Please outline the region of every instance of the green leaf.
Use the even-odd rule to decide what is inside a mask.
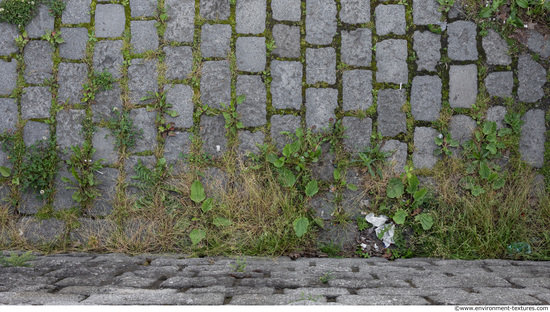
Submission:
[[[293,226],[297,237],[302,237],[306,232],[307,234],[307,229],[309,225],[309,223],[308,219],[304,217],[299,217],[301,218],[297,218],[293,223]]]
[[[443,138],[435,137],[435,139],[434,140],[436,145],[441,146],[443,143]]]
[[[246,98],[246,96],[245,95],[241,95],[237,97],[236,100],[237,104],[239,104],[243,103]]]
[[[274,154],[272,153],[267,155],[267,160],[271,163],[277,168],[281,168],[284,164],[285,162],[285,158],[283,157],[279,158]]]
[[[318,184],[316,180],[311,180],[306,186],[305,191],[306,195],[310,197],[314,196],[318,191]]]
[[[472,195],[476,197],[486,192],[485,191],[481,186],[480,186],[476,185],[472,187],[471,191]]]
[[[482,9],[479,14],[481,18],[488,18],[492,16],[493,12],[491,7],[486,7]]]
[[[205,213],[212,209],[213,205],[213,198],[207,198],[203,203],[201,208],[203,212],[204,213]]]
[[[404,224],[406,218],[408,214],[407,212],[402,209],[398,209],[395,214],[394,213],[393,219],[396,224]]]
[[[516,2],[521,8],[525,8],[524,9],[529,7],[529,1],[527,0],[516,0]]]
[[[3,177],[9,177],[11,174],[11,169],[3,166],[0,166],[0,175],[1,173]]]
[[[390,198],[399,198],[403,195],[404,191],[404,187],[402,182],[400,179],[396,178],[391,178],[388,184],[387,191],[387,196]]]
[[[426,213],[421,213],[415,217],[415,220],[420,222],[424,230],[429,230],[433,225],[433,220],[432,216]]]
[[[486,163],[482,162],[480,164],[480,168],[479,173],[482,178],[487,179],[491,173],[491,171],[489,167],[488,167]]]
[[[199,180],[196,180],[192,183],[191,188],[191,198],[195,203],[199,203],[203,201],[206,198],[203,185],[202,184]]]
[[[496,190],[500,189],[501,188],[505,185],[505,180],[501,178],[496,180],[495,180],[492,185],[493,189]]]
[[[345,185],[347,186],[346,187],[350,190],[353,191],[357,191],[358,189],[358,188],[355,184],[349,183]]]
[[[66,183],[70,183],[72,181],[68,178],[66,177],[61,177],[61,180]]]
[[[490,121],[485,121],[482,128],[483,134],[488,135],[492,133],[496,132],[496,122]]]
[[[508,128],[501,128],[498,133],[499,138],[500,137],[512,134],[512,129]]]
[[[334,181],[335,180],[340,180],[341,176],[341,173],[339,169],[335,169],[333,172]]]
[[[234,223],[230,220],[226,218],[222,217],[217,217],[213,220],[213,224],[218,227],[225,226],[229,226],[233,224]]]
[[[424,198],[428,191],[427,188],[421,188],[421,189],[415,192],[413,196],[415,200],[416,201],[421,202]]]
[[[284,168],[278,170],[280,177],[281,184],[285,187],[292,187],[296,182],[296,178],[293,172],[288,169]]]
[[[411,177],[407,179],[409,186],[406,190],[409,194],[412,194],[416,192],[418,188],[419,184],[419,181],[416,175],[411,175]]]
[[[189,236],[191,240],[193,245],[194,245],[198,244],[201,240],[205,238],[206,234],[205,230],[195,229],[190,232]]]
[[[474,186],[474,181],[472,177],[468,176],[462,178],[459,182],[459,184],[465,189],[472,189]]]
[[[489,143],[488,145],[487,143],[486,149],[493,155],[497,153],[497,148],[495,143]]]

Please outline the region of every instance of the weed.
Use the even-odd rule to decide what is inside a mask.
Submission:
[[[360,160],[355,160],[352,162],[358,163],[363,166],[367,167],[368,170],[372,178],[375,178],[375,173],[379,175],[382,179],[382,172],[381,168],[382,164],[386,161],[386,158],[391,156],[395,151],[391,151],[385,152],[381,150],[380,144],[377,144],[373,146],[367,146],[363,152],[358,153]]]
[[[137,130],[132,120],[129,115],[128,111],[121,111],[115,108],[114,107],[115,116],[110,119],[107,126],[111,132],[115,140],[115,146],[122,153],[129,149],[131,149],[135,146],[137,138],[141,137],[143,130]]]
[[[176,117],[180,114],[178,112],[170,109],[173,105],[167,102],[166,95],[167,91],[166,90],[162,92],[154,92],[148,91],[149,95],[141,98],[140,101],[153,100],[151,104],[147,105],[147,111],[158,111],[159,113],[156,118],[156,122],[158,126],[159,131],[164,138],[169,135],[172,136],[176,125],[172,122],[167,124],[164,114],[167,114],[172,117]]]
[[[61,33],[54,30],[53,31],[46,28],[45,33],[41,38],[49,42],[53,50],[56,44],[64,43],[66,41],[61,37]]]
[[[16,38],[15,39],[16,45],[19,49],[22,54],[24,48],[29,41],[29,37],[26,31],[24,31]]]
[[[24,29],[26,25],[30,22],[35,15],[38,6],[40,1],[39,0],[33,1],[5,0],[0,3],[0,22],[5,22],[16,25],[21,29]]]
[[[222,111],[225,121],[225,127],[228,131],[227,135],[235,136],[238,129],[245,128],[241,121],[239,121],[239,115],[236,111],[236,106],[234,101],[231,101],[229,106],[223,103],[220,103],[223,109]],[[243,103],[245,99],[245,95],[239,95],[236,100],[236,104],[239,105]]]
[[[50,9],[49,10],[50,15],[54,17],[60,17],[65,9],[66,7],[66,2],[62,0],[48,0],[48,2],[47,3]]]
[[[95,71],[90,75],[89,82],[83,85],[83,97],[81,101],[83,103],[89,102],[94,100],[96,94],[103,91],[112,89],[112,84],[117,81],[113,78],[111,73],[105,70],[100,73]]]
[[[25,262],[35,260],[35,256],[29,251],[26,252],[20,255],[19,255],[13,252],[11,252],[9,257],[0,256],[0,265],[4,267],[30,267],[31,265]]]
[[[366,221],[364,217],[358,217],[356,218],[357,226],[359,231],[363,231],[373,226],[371,224]]]
[[[436,0],[439,2],[440,6],[439,10],[441,11],[448,12],[454,4],[455,2],[455,0]]]
[[[49,198],[53,192],[52,184],[55,176],[57,174],[59,158],[55,146],[56,146],[54,138],[48,139],[44,137],[44,138],[28,148],[20,168],[20,171],[15,175],[13,183],[17,185],[21,184],[26,191],[32,191],[37,193],[37,198],[42,199]]]
[[[92,162],[92,157],[96,150],[92,147],[88,141],[84,141],[83,146],[71,146],[72,154],[67,163],[70,166],[72,175],[76,181],[75,181],[65,177],[60,178],[65,182],[74,185],[65,188],[75,190],[72,196],[73,200],[84,205],[90,204],[92,200],[93,200],[101,195],[97,189],[98,182],[95,178],[95,173],[104,167],[101,162],[106,160],[101,159]]]
[[[229,264],[229,265],[233,270],[235,272],[245,272],[245,269],[247,265],[246,260],[246,258],[242,257],[238,257],[236,258],[236,262],[233,266],[233,264]]]
[[[336,258],[340,257],[342,250],[341,246],[336,244],[332,242],[328,242],[330,243],[322,244],[323,245],[319,246],[319,250],[324,253],[326,253],[329,257]]]
[[[460,146],[459,142],[451,138],[451,134],[449,133],[444,136],[440,134],[439,136],[435,138],[435,143],[438,147],[438,148],[434,150],[434,156],[438,156],[444,153],[444,154],[448,156],[452,155],[452,149],[450,148],[456,148]]]
[[[319,277],[319,279],[323,284],[327,284],[330,280],[336,278],[332,276],[330,271],[326,273],[323,276]]]
[[[272,52],[277,46],[276,47],[275,41],[274,39],[270,39],[266,41],[266,47],[268,52]]]

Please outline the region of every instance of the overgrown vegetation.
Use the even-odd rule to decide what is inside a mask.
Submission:
[[[21,29],[24,29],[27,24],[33,19],[37,12],[37,8],[43,3],[48,5],[50,14],[55,17],[61,16],[67,4],[62,0],[3,0],[0,4],[0,22],[5,22],[16,25]]]

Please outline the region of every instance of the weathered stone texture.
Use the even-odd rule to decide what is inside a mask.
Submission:
[[[301,0],[271,0],[271,7],[273,14],[273,19],[280,21],[301,21]]]
[[[178,113],[177,117],[166,116],[166,122],[173,122],[177,128],[189,128],[193,126],[193,111],[194,107],[192,99],[193,97],[193,91],[191,87],[186,85],[180,84],[176,84],[172,86],[165,86],[166,96],[166,102],[172,105],[172,107],[168,109]]]
[[[406,61],[408,53],[407,50],[407,41],[399,39],[390,39],[378,42],[376,52],[377,67],[376,82],[386,82],[400,84],[404,84],[408,82],[408,66]]]
[[[336,3],[332,0],[308,0],[306,3],[306,41],[311,44],[327,45],[331,43],[335,34],[336,34],[337,28],[336,13],[337,15]]]
[[[294,134],[296,130],[302,126],[300,124],[301,120],[300,116],[288,115],[273,115],[271,118],[271,136],[276,146],[281,151],[285,145],[291,142],[288,136],[281,134],[281,132],[286,131]]]
[[[192,51],[191,47],[183,46],[179,47],[164,47],[163,49],[165,53],[165,63],[167,67],[165,77],[169,80],[176,79],[181,80],[186,79],[191,72],[192,71],[193,61]]]
[[[417,58],[416,62],[418,67],[417,66],[417,70],[422,71],[420,70],[436,71],[436,65],[438,64],[441,57],[440,51],[441,47],[441,35],[436,34],[429,31],[421,32],[415,30],[413,44],[413,48],[416,54]]]
[[[200,84],[201,100],[203,105],[208,105],[214,108],[221,108],[220,103],[229,104],[231,99],[231,74],[228,62],[226,61],[209,61],[204,63],[202,70],[201,85]]]
[[[351,31],[342,31],[341,50],[341,58],[344,63],[355,66],[370,66],[372,57],[372,33],[370,29],[366,28],[361,28]]]
[[[434,121],[438,119],[441,108],[441,96],[442,84],[441,79],[437,76],[417,76],[413,78],[411,92],[411,113],[416,120],[427,121]]]
[[[241,0],[236,2],[236,32],[246,34],[259,34],[264,32],[266,23],[266,0]]]
[[[216,116],[202,116],[200,126],[200,135],[203,142],[202,146],[202,150],[206,153],[212,156],[217,157],[221,157],[226,150],[227,143],[225,125],[225,118],[221,115]]]
[[[69,24],[90,23],[90,7],[92,0],[68,0],[66,7],[62,15],[62,20],[61,18],[63,24]],[[97,16],[97,10],[96,13]]]
[[[67,149],[71,146],[79,146],[84,142],[84,137],[81,133],[82,126],[82,122],[86,116],[86,111],[79,109],[71,109],[69,110],[62,110],[57,113],[57,129],[56,133],[57,137],[57,143],[61,150]]]
[[[439,24],[441,17],[441,13],[439,10],[439,3],[435,0],[413,0],[413,20],[414,24],[418,25]]]
[[[378,5],[375,10],[376,32],[378,36],[382,36],[387,35],[391,33],[398,35],[404,35],[406,30],[405,7],[404,5]]]
[[[97,4],[95,11],[95,35],[98,37],[119,37],[123,34],[125,26],[125,15],[124,6],[116,4]]]
[[[315,131],[317,132],[330,125],[330,118],[334,123],[336,118],[334,110],[337,108],[338,90],[334,89],[326,89],[308,88],[306,91],[306,121],[307,127],[316,127]]]
[[[520,151],[522,156],[522,160],[534,167],[541,168],[544,164],[544,151],[546,127],[545,126],[545,114],[543,110],[539,109],[533,109],[526,112],[522,118],[524,122],[521,133],[520,144]]]
[[[117,79],[121,77],[121,72],[122,64],[124,60],[122,54],[122,50],[123,44],[121,40],[112,41],[110,40],[103,40],[105,41],[100,41],[95,44],[94,52],[93,57],[93,65],[94,71],[102,72],[106,70],[111,73],[113,77]]]
[[[64,58],[76,60],[84,58],[86,55],[86,46],[88,38],[88,30],[85,28],[61,28],[61,37],[66,41],[59,46],[59,53],[62,58]]]
[[[518,74],[519,86],[517,91],[520,101],[531,103],[535,102],[541,99],[544,95],[543,87],[546,82],[546,70],[539,64],[533,60],[531,56],[526,54],[527,55],[521,55],[518,59]]]
[[[357,24],[366,23],[370,21],[370,0],[340,0],[341,8],[339,14],[340,20],[345,23],[352,24]]]
[[[261,145],[264,143],[265,135],[263,132],[259,131],[253,133],[249,131],[241,131],[238,135],[239,142],[240,142],[238,150],[239,153],[244,154],[251,152],[251,153],[258,154],[261,152],[257,145]]]
[[[348,117],[343,117],[342,121],[342,125],[346,128],[345,133],[344,144],[347,149],[353,152],[359,152],[364,151],[366,147],[370,146],[370,139],[372,132],[372,119],[368,118]]]
[[[159,45],[158,40],[157,29],[155,26],[156,20],[149,21],[130,21],[131,39],[130,43],[132,44],[135,53],[140,54],[152,50],[157,50]]]
[[[25,72],[24,76],[27,83],[34,84],[42,84],[44,80],[52,77],[53,69],[53,62],[51,58],[52,54],[52,50],[49,43],[44,41],[30,41],[24,49]],[[13,67],[17,63],[12,59]],[[13,80],[14,84],[15,80]]]
[[[155,92],[158,90],[157,77],[157,64],[156,60],[149,61],[142,59],[133,59],[131,64],[128,69],[128,75],[129,79],[128,86],[130,93],[130,99],[132,103],[137,104],[149,103],[153,100],[149,99],[142,102],[141,98],[151,95],[147,91]]]
[[[297,26],[289,26],[281,24],[277,24],[273,26],[272,35],[275,42],[276,47],[272,52],[272,54],[280,57],[291,58],[299,58],[301,54],[300,39],[300,28]]]
[[[302,64],[299,62],[286,62],[273,60],[271,64],[271,69],[272,79],[271,86],[272,104],[274,108],[279,109],[289,108],[300,109],[302,102],[302,78],[303,74],[302,69]]]
[[[236,43],[236,50],[237,66],[238,70],[242,71],[255,72],[260,72],[265,70],[266,62],[266,48],[265,37],[238,37]]]
[[[342,99],[343,97],[343,108],[345,111],[356,110],[366,110],[373,104],[372,87],[372,72],[367,70],[352,70],[348,71],[345,71],[342,76],[343,92]]]
[[[8,55],[14,53],[18,51],[18,49],[15,43],[15,38],[17,38],[19,34],[18,35],[18,30],[16,25],[5,23],[0,23],[0,55]]]
[[[157,134],[157,129],[155,124],[156,116],[156,111],[147,112],[147,108],[140,108],[134,109],[130,112],[130,117],[137,128],[142,130],[141,137],[136,139],[136,145],[132,151],[137,153],[147,151],[154,151],[157,144],[156,138]]]
[[[306,51],[306,82],[309,84],[314,84],[317,82],[325,82],[329,84],[334,84],[336,81],[336,52],[334,48],[322,48],[316,49],[308,48]]]
[[[449,75],[449,98],[450,106],[454,108],[470,108],[475,102],[477,98],[477,66],[472,64],[470,65],[454,65],[450,66]]]
[[[21,97],[21,116],[23,119],[40,118],[48,118],[50,115],[50,111],[52,99],[52,95],[48,87],[28,87],[23,89],[24,93]]]
[[[492,29],[488,29],[488,35],[482,38],[482,46],[485,52],[487,59],[487,63],[491,65],[509,65],[512,61],[510,56],[508,53],[508,45],[504,39],[496,32]]]
[[[438,159],[434,154],[434,152],[437,147],[435,143],[435,139],[438,135],[438,133],[435,129],[427,127],[416,127],[414,134],[414,145],[416,150],[413,153],[413,164],[417,169],[421,169],[425,168],[429,169],[434,166]]]
[[[405,114],[402,110],[403,105],[405,104],[406,98],[405,90],[382,89],[378,93],[378,101],[377,105],[378,115],[378,131],[384,136],[388,136],[393,137],[400,133],[407,133],[406,122],[406,118]]]
[[[208,24],[204,24],[201,29],[201,48],[202,56],[206,58],[213,57],[226,57],[230,51],[231,31],[231,25],[221,24],[216,24],[212,25]]]
[[[165,7],[168,8],[167,12],[170,19],[166,24],[166,30],[164,36],[165,39],[170,41],[187,42],[192,42],[194,34],[195,0],[165,0]],[[203,17],[208,18],[205,10],[202,5],[206,2],[214,2],[212,1],[206,1],[202,0],[200,11]]]
[[[241,104],[237,104],[237,111],[241,117],[240,120],[245,127],[254,127],[263,125],[267,122],[266,117],[267,112],[266,107],[266,90],[265,86],[261,80],[261,77],[257,76],[249,76],[239,75],[237,79],[236,90],[237,96],[245,95],[245,99]]]
[[[463,61],[470,60],[474,61],[478,59],[476,35],[476,24],[472,22],[461,21],[457,21],[452,23],[448,24],[447,32],[448,36],[448,47],[447,54],[452,60]]]
[[[87,82],[88,73],[86,64],[76,63],[60,63],[58,66],[58,81],[59,87],[57,96],[59,100],[65,103],[68,99],[68,103],[72,104],[81,102],[82,97],[83,85]]]
[[[513,74],[510,70],[505,72],[495,72],[488,74],[485,80],[485,86],[489,95],[494,96],[502,97],[504,98],[511,97],[514,84]]]

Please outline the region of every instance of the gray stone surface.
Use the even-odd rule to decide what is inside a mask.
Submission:
[[[204,63],[202,70],[201,84],[200,86],[201,100],[203,105],[208,105],[213,108],[221,108],[220,103],[229,104],[231,99],[231,74],[228,62],[226,61],[209,61]]]
[[[176,79],[181,80],[186,79],[192,70],[193,64],[193,60],[192,51],[191,47],[186,46],[176,47],[171,47],[167,46],[162,49],[165,53],[165,63],[167,67],[165,77],[169,80]]]
[[[406,62],[408,53],[407,50],[407,41],[398,39],[390,39],[378,42],[376,50],[377,69],[376,80],[378,82],[386,82],[400,84],[404,84],[408,82],[408,67]]]
[[[35,214],[46,205],[46,201],[42,199],[37,198],[38,193],[29,190],[22,193],[20,206],[18,208],[19,213],[25,215],[33,215]]]
[[[52,54],[52,50],[49,43],[42,41],[30,41],[24,48],[25,73],[24,75],[26,82],[32,84],[42,84],[45,79],[51,78],[53,71],[53,62],[51,58]],[[6,76],[3,72],[1,76]],[[12,60],[14,65],[16,62]]]
[[[296,109],[300,109],[302,102],[302,80],[303,74],[301,62],[286,62],[274,60],[271,63],[271,73],[272,77],[271,88],[272,104],[275,109],[291,108]]]
[[[386,158],[386,161],[389,162],[392,167],[394,172],[399,174],[405,172],[404,168],[406,164],[407,158],[407,144],[403,142],[396,140],[387,140],[382,146],[380,150],[383,152],[393,152],[392,155]]]
[[[130,3],[131,15],[133,18],[138,17],[144,16],[149,17],[153,17],[157,8],[157,1],[155,0],[132,0]]]
[[[83,84],[86,83],[88,76],[87,68],[86,64],[80,63],[60,63],[58,66],[58,81],[59,87],[57,96],[58,100],[64,103],[68,100],[69,104],[80,103],[82,98]]]
[[[327,222],[325,225],[325,229],[320,230],[319,237],[320,235],[319,241],[323,243],[331,243],[338,246],[341,246],[342,249],[354,249],[357,244],[356,241],[357,232],[358,232],[356,224],[352,223],[332,224]],[[320,274],[321,276],[324,274]]]
[[[128,75],[129,79],[128,86],[130,93],[130,99],[132,103],[137,104],[150,103],[152,100],[141,101],[140,99],[149,95],[147,91],[155,92],[158,90],[157,77],[157,61],[155,60],[148,61],[143,59],[133,59],[131,64],[128,69]]]
[[[452,60],[463,61],[470,60],[474,61],[478,59],[477,43],[476,38],[476,24],[472,22],[461,21],[458,21],[448,24],[447,29],[448,39],[447,54]]]
[[[49,14],[49,9],[47,5],[43,4],[39,6],[35,16],[34,17],[25,28],[27,35],[31,38],[39,38],[44,35],[46,30],[54,30],[54,17]]]
[[[404,5],[383,5],[381,4],[376,7],[375,12],[375,16],[376,32],[378,36],[382,36],[387,35],[392,33],[398,35],[404,35],[406,30],[405,7]]]
[[[506,98],[512,96],[512,92],[514,84],[513,74],[510,70],[505,72],[497,72],[489,73],[485,79],[485,86],[490,96],[496,96]]]
[[[175,122],[175,127],[180,128],[189,128],[193,126],[193,111],[194,107],[192,99],[193,97],[193,91],[191,87],[186,85],[176,84],[172,86],[165,86],[164,90],[166,91],[166,102],[173,106],[168,110],[176,111],[179,115],[175,117],[166,116],[166,122]]]
[[[343,117],[342,121],[342,125],[346,128],[345,132],[346,138],[344,138],[344,146],[349,150],[353,152],[359,152],[364,151],[366,147],[370,146],[370,139],[372,132],[372,119],[368,118],[348,117]]]
[[[366,110],[373,104],[372,87],[372,72],[367,70],[352,70],[348,71],[345,71],[342,76],[342,93],[343,108],[345,111],[358,110]]]
[[[14,53],[18,51],[18,49],[15,43],[15,40],[18,36],[18,30],[16,25],[12,25],[7,23],[0,23],[0,55],[8,55]]]
[[[439,3],[435,0],[413,0],[413,20],[414,24],[419,25],[439,24],[441,17],[441,13],[439,10]]]
[[[273,13],[273,19],[280,21],[301,21],[301,0],[272,0],[271,4],[271,8]]]
[[[164,40],[183,42],[192,42],[194,35],[195,2],[192,0],[165,0],[165,7],[168,8],[167,13],[170,19],[166,23],[166,30],[164,36]],[[206,12],[203,7],[206,2],[215,2],[215,0],[208,1],[202,0],[200,10],[202,16],[206,18],[205,14]]]
[[[69,24],[90,23],[90,7],[92,0],[68,0],[66,7],[62,15],[62,19],[61,20],[63,24]]]
[[[238,137],[240,144],[239,143],[238,153],[245,154],[249,152],[256,154],[260,154],[260,149],[256,146],[264,144],[265,134],[259,131],[253,133],[249,131],[243,131],[238,133]]]
[[[52,95],[48,87],[28,87],[23,89],[24,93],[21,97],[21,115],[22,119],[43,118],[48,118],[50,115],[50,111],[52,99]]]
[[[492,121],[496,122],[497,126],[497,130],[498,130],[504,127],[503,121],[504,121],[507,111],[505,107],[503,106],[496,106],[489,108],[487,111],[486,120],[488,121]]]
[[[240,75],[237,77],[236,92],[237,96],[245,95],[245,100],[241,104],[237,104],[237,111],[240,116],[240,120],[245,127],[254,127],[263,125],[267,122],[266,117],[267,112],[266,107],[266,88],[262,81],[260,76],[248,76]]]
[[[229,18],[230,14],[230,0],[200,0],[200,12],[202,17],[206,19],[213,20],[225,20]]]
[[[361,28],[351,31],[342,31],[341,50],[341,61],[349,65],[356,66],[370,66],[372,57],[372,33],[370,29],[366,28]]]
[[[378,113],[378,131],[384,136],[393,137],[400,133],[407,133],[406,122],[406,118],[405,114],[402,110],[403,105],[405,104],[406,98],[405,89],[401,90],[383,89],[384,90],[379,90],[378,95],[377,109]]]
[[[345,23],[350,24],[357,24],[366,23],[370,21],[370,1],[366,0],[340,0],[341,8],[339,14],[340,20]]]
[[[526,44],[529,49],[545,58],[550,58],[550,41],[546,35],[544,35],[538,31],[529,29],[528,31],[527,44]]]
[[[9,95],[15,89],[17,80],[17,61],[13,60],[9,62],[1,60],[0,63],[0,94],[5,95]]]
[[[71,168],[66,165],[61,165],[58,173],[55,178],[55,187],[56,191],[54,196],[53,207],[55,211],[67,210],[73,207],[77,207],[81,206],[71,198],[75,190],[71,189],[67,189],[67,187],[74,187],[74,184],[65,182],[60,178],[67,178],[72,181],[76,182],[71,172],[69,170]],[[70,155],[73,154],[71,150]]]
[[[238,37],[236,43],[236,50],[237,66],[238,70],[242,71],[255,72],[260,72],[265,70],[266,62],[266,48],[265,37]]]
[[[546,82],[546,70],[541,65],[534,61],[530,55],[525,54],[518,57],[518,76],[519,84],[517,92],[520,101],[531,103],[538,101],[544,96],[543,86]]]
[[[135,126],[139,129],[143,129],[142,137],[136,139],[136,145],[132,152],[137,153],[147,151],[154,151],[157,145],[156,137],[157,135],[157,129],[155,124],[156,116],[156,111],[147,112],[147,108],[139,108],[137,109],[133,109],[130,113],[130,118],[132,118]]]
[[[411,105],[411,113],[416,120],[425,121],[434,121],[438,119],[441,108],[441,98],[442,84],[441,79],[437,76],[417,76],[413,78],[412,84],[410,101]]]
[[[43,138],[49,139],[50,133],[49,125],[44,123],[32,121],[27,121],[24,127],[23,132],[23,139],[27,147],[28,147],[34,144],[38,141],[45,139]]]
[[[66,41],[59,46],[59,53],[62,58],[71,59],[75,60],[84,58],[86,55],[86,46],[88,38],[88,30],[85,28],[61,28],[61,37]]]
[[[202,147],[202,151],[214,157],[221,157],[226,150],[227,144],[225,125],[225,118],[221,115],[216,116],[202,116],[200,124],[200,136],[203,142]]]
[[[33,218],[25,217],[20,219],[17,226],[24,239],[29,242],[34,244],[41,243],[57,243],[62,236],[64,232],[64,227],[65,227],[63,222],[55,219],[49,219],[38,221]]]
[[[545,135],[546,131],[545,122],[545,114],[543,110],[539,109],[534,109],[526,112],[522,118],[524,122],[521,132],[521,136],[519,146],[520,147],[521,159],[536,168],[541,168],[544,164]]]
[[[132,44],[135,53],[140,54],[150,50],[157,50],[159,45],[158,40],[157,29],[155,26],[156,20],[149,21],[130,21],[131,39],[130,43]]]
[[[241,0],[236,2],[236,32],[243,34],[260,34],[265,31],[266,17],[266,0]]]
[[[438,159],[438,157],[434,156],[434,152],[437,147],[434,140],[439,134],[435,129],[428,127],[416,127],[414,134],[414,144],[415,150],[412,157],[414,167],[418,169],[423,169],[425,168],[430,169],[434,166]]]
[[[71,109],[67,110],[62,110],[58,112],[56,117],[57,123],[57,128],[56,132],[57,140],[57,144],[62,151],[65,149],[70,148],[70,146],[81,146],[84,140],[84,136],[81,132],[82,126],[82,122],[86,116],[86,110],[76,109]],[[68,159],[69,155],[62,154],[62,158],[66,157]]]
[[[95,35],[98,37],[120,37],[124,31],[125,27],[125,15],[124,6],[116,4],[97,4],[95,11]]]
[[[413,48],[416,54],[417,58],[416,62],[417,66],[417,70],[422,71],[420,70],[436,71],[435,66],[438,64],[441,57],[440,51],[441,47],[441,35],[436,34],[429,31],[421,32],[415,30],[413,44]]]
[[[326,45],[332,43],[334,35],[336,34],[337,26],[336,16],[337,12],[336,3],[332,0],[310,0],[306,2],[306,36],[305,38],[308,43],[315,44]]]
[[[291,133],[295,133],[296,129],[300,128],[300,124],[301,120],[300,116],[288,115],[273,115],[271,118],[271,137],[274,141],[276,147],[280,150],[287,144],[292,141],[287,136],[280,133],[286,131]]]
[[[449,100],[451,108],[470,108],[472,104],[474,104],[477,98],[477,69],[476,65],[473,64],[469,65],[454,65],[450,66],[449,75]]]
[[[450,134],[452,139],[459,142],[461,146],[467,141],[471,139],[476,128],[478,124],[471,117],[464,115],[453,115],[451,119],[449,126]],[[452,148],[453,156],[459,156],[459,148]]]
[[[508,51],[508,45],[504,39],[495,31],[492,29],[488,29],[488,35],[482,38],[482,46],[486,55],[487,63],[491,65],[510,65],[512,61],[511,57]]]
[[[306,82],[309,84],[314,84],[317,82],[325,82],[329,84],[333,84],[336,83],[336,52],[334,48],[317,48],[319,49],[308,48],[306,51]]]
[[[184,155],[188,154],[190,150],[191,140],[191,136],[188,132],[184,132],[174,131],[174,136],[168,136],[165,141],[164,152],[164,157],[168,163],[175,163],[184,159],[180,157],[180,153]]]
[[[15,131],[18,120],[18,109],[16,99],[0,98],[0,114],[2,117],[2,121],[0,124],[0,134],[7,130]]]
[[[98,122],[102,120],[108,121],[111,118],[116,116],[115,111],[116,110],[122,111],[122,107],[121,92],[119,85],[115,82],[111,90],[106,90],[98,93],[95,97],[95,103],[92,103],[91,107],[92,113],[92,118],[93,122]]]
[[[307,88],[306,91],[306,123],[307,127],[317,127],[314,131],[318,132],[323,128],[327,127],[331,124],[330,119],[336,122],[335,110],[338,105],[338,90],[334,89]]]
[[[104,168],[94,174],[96,179],[99,183],[96,189],[100,192],[101,196],[95,199],[91,208],[87,213],[93,216],[105,216],[110,215],[114,207],[114,202],[116,197],[115,192],[116,183],[119,177],[119,170],[112,168]],[[104,232],[113,227],[113,225],[109,224],[106,219],[100,228],[95,230],[101,233]],[[108,237],[105,232],[102,235],[96,238],[101,239],[105,239]],[[84,228],[80,231],[86,233]],[[99,222],[104,220],[95,220]]]
[[[291,58],[299,58],[301,54],[300,39],[300,28],[297,26],[290,26],[282,24],[277,24],[273,26],[272,33],[273,38],[275,42],[276,48],[272,52],[272,54],[280,57]]]
[[[204,24],[201,29],[201,48],[202,56],[206,58],[213,57],[227,57],[230,51],[231,31],[231,25],[223,24],[216,24],[212,25],[208,24]]]
[[[113,41],[109,40],[103,40],[105,41],[100,41],[95,44],[94,52],[93,57],[93,65],[94,71],[102,72],[106,70],[111,73],[113,77],[117,79],[121,77],[122,64],[124,60],[121,52],[123,45],[122,41],[120,40]]]
[[[103,128],[98,127],[92,138],[92,146],[97,150],[92,156],[92,161],[103,159],[102,163],[110,165],[118,162],[118,153],[115,147],[115,141],[113,136],[110,130]]]

